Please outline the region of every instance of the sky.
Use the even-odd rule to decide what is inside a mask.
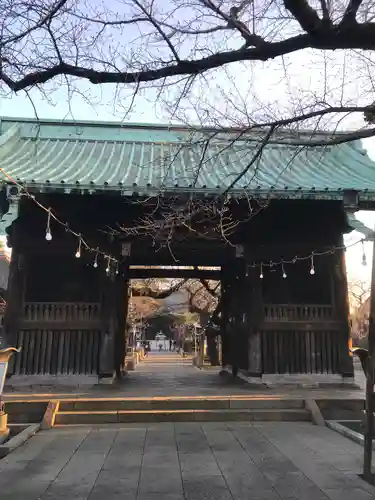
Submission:
[[[364,242],[364,252],[366,256],[367,266],[362,266],[362,257],[363,251],[361,243],[355,245],[350,247],[351,244],[361,240],[362,236],[359,232],[354,231],[344,238],[347,247],[346,254],[346,258],[348,281],[355,281],[357,280],[370,282],[371,276],[373,247],[373,242]],[[357,212],[356,217],[369,227],[375,228],[375,212],[365,211]]]

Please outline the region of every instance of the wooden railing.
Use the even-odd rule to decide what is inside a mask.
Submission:
[[[28,302],[25,304],[23,320],[29,322],[88,322],[100,320],[100,303],[78,303],[56,302]]]
[[[310,322],[329,321],[335,320],[333,307],[329,305],[304,305],[282,304],[268,304],[264,306],[264,321],[306,321]]]

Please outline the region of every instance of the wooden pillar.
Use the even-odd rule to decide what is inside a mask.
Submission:
[[[117,319],[115,335],[115,353],[114,351],[115,359],[114,361],[115,365],[116,377],[121,378],[124,367],[126,348],[126,342],[125,338],[126,334],[126,326],[128,309],[129,295],[129,290],[130,282],[128,278],[128,265],[125,264],[116,277],[116,313]]]
[[[206,337],[205,333],[202,333],[200,336],[199,341],[198,360],[198,366],[203,367],[204,365],[204,355],[205,337]]]
[[[116,285],[115,276],[112,271],[108,276],[104,269],[101,269],[102,275],[102,291],[101,304],[102,326],[102,331],[99,358],[99,375],[103,378],[113,377],[115,369],[115,339],[116,323],[117,319],[116,314]]]
[[[246,321],[248,325],[248,371],[250,376],[259,377],[263,374],[261,336],[260,325],[264,317],[264,311],[262,291],[262,281],[259,276],[260,272],[258,268],[249,268],[247,274],[248,306],[246,314]]]
[[[231,366],[233,374],[236,375],[239,369],[243,369],[247,370],[248,361],[247,342],[247,337],[248,333],[246,327],[244,309],[244,305],[246,302],[246,292],[243,288],[246,278],[246,267],[243,259],[238,258],[234,261],[229,262],[225,270],[225,280],[226,284],[225,291],[225,305],[227,312],[225,328],[226,346],[227,351],[225,364]]]
[[[235,364],[236,356],[236,338],[235,340],[236,332],[235,328],[236,312],[235,306],[236,302],[235,291],[236,266],[234,261],[229,261],[222,269],[222,283],[221,310],[222,320],[221,324],[222,336],[222,366],[233,366]]]
[[[350,323],[348,293],[348,288],[346,272],[345,251],[343,250],[338,250],[333,256],[333,262],[334,294],[334,305],[338,319],[341,327],[338,333],[339,337],[339,370],[343,377],[353,377],[354,375],[353,360],[349,353]],[[343,246],[343,237],[341,236],[338,246]]]
[[[237,258],[235,262],[231,263],[231,274],[229,278],[229,316],[231,320],[230,327],[231,359],[230,363],[236,370],[240,369],[249,373],[253,376],[261,376],[262,372],[261,345],[261,335],[259,330],[259,326],[263,317],[263,305],[261,285],[261,281],[258,273],[258,269],[247,266],[245,258]]]
[[[229,365],[246,370],[253,376],[261,376],[262,372],[261,351],[261,335],[259,327],[263,314],[263,305],[261,285],[258,268],[247,268],[245,259],[237,259],[224,266],[222,272],[222,362],[223,366]]]
[[[220,303],[221,321],[220,325],[221,343],[222,352],[221,353],[221,363],[223,367],[229,364],[229,295],[230,291],[229,290],[228,275],[226,267],[223,266],[221,274],[221,294]]]

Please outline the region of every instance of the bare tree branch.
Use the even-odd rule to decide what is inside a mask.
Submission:
[[[176,51],[176,50],[170,40],[170,39],[164,32],[161,28],[160,25],[153,17],[150,13],[148,13],[144,6],[143,7],[142,3],[137,0],[133,0],[134,2],[146,16],[150,21],[151,23],[156,29],[161,36],[166,42],[174,56],[176,60],[176,61],[180,62],[180,58]]]
[[[40,20],[33,25],[28,29],[20,33],[13,37],[2,40],[0,37],[0,51],[3,46],[7,44],[11,44],[17,42],[23,38],[47,24],[50,23],[54,16],[58,14],[61,9],[68,3],[68,0],[58,0],[55,4],[51,6],[47,13],[43,14]]]
[[[285,7],[293,16],[298,22],[304,31],[310,34],[316,33],[321,27],[321,21],[316,10],[312,8],[306,0],[284,0]]]
[[[346,9],[342,19],[341,24],[344,25],[347,23],[351,24],[355,22],[356,21],[356,17],[358,10],[361,5],[363,1],[364,0],[349,0],[349,2]]]

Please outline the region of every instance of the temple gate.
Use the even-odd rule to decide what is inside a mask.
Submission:
[[[10,368],[13,376],[25,374],[93,374],[109,378],[120,369],[124,359],[126,321],[129,280],[141,273],[132,266],[191,266],[190,275],[221,280],[221,331],[224,363],[257,378],[267,374],[335,374],[341,377],[353,377],[353,366],[348,351],[350,329],[343,241],[343,234],[361,226],[352,214],[360,208],[368,208],[375,199],[375,166],[357,143],[322,148],[297,147],[286,143],[267,145],[260,161],[232,187],[233,178],[246,168],[254,153],[254,137],[243,135],[233,142],[238,131],[195,130],[179,127],[45,121],[2,119],[0,153],[5,178],[0,200],[2,215],[0,229],[6,230],[12,251],[4,326],[7,343],[23,347]],[[181,215],[187,207],[198,211],[185,220]],[[214,268],[210,271],[199,270],[203,266]],[[52,238],[45,238],[48,227]],[[164,237],[173,230],[172,239]]]

